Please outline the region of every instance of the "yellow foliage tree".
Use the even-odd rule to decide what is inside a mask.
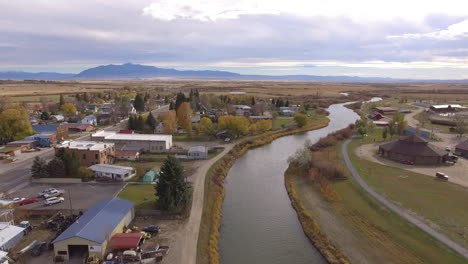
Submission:
[[[75,114],[77,111],[76,107],[71,103],[66,103],[62,105],[61,108],[62,111],[67,114]]]
[[[15,109],[8,109],[0,113],[0,139],[8,141],[19,140],[31,135],[35,134],[29,121],[29,116],[26,109],[22,108],[23,107]]]
[[[172,134],[176,132],[177,130],[177,123],[176,114],[174,110],[172,110],[167,112],[161,116],[161,119],[164,124],[164,133]]]
[[[179,107],[177,110],[177,119],[179,124],[186,132],[190,134],[192,130],[192,121],[193,113],[189,103],[187,102],[183,102]]]
[[[245,133],[249,130],[249,121],[246,117],[242,116],[234,116],[228,115],[226,116],[221,116],[218,121],[218,125],[220,130],[226,130],[230,132],[233,135],[237,137]]]
[[[201,129],[204,134],[209,134],[211,133],[213,128],[213,124],[210,118],[204,117],[200,119],[200,125]]]
[[[272,129],[272,120],[262,120],[255,123],[258,132],[262,133],[268,131]]]

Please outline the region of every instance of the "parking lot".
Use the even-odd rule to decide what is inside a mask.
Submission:
[[[45,189],[50,188],[55,188],[59,190],[63,190],[65,192],[62,196],[65,200],[64,202],[57,204],[46,206],[43,198],[39,199],[39,201],[34,203],[21,206],[22,208],[33,209],[62,209],[85,210],[89,208],[99,201],[113,197],[123,188],[124,184],[122,183],[113,184],[87,183],[63,184],[39,184],[33,183],[28,186],[10,195],[12,197],[29,198],[38,197],[38,194]]]

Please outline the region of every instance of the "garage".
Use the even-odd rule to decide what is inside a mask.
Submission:
[[[72,259],[81,259],[85,258],[88,252],[88,245],[68,245],[68,250],[69,258]]]

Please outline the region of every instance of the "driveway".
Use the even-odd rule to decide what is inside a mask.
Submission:
[[[398,162],[386,159],[381,157],[377,154],[378,148],[378,144],[366,144],[356,148],[355,152],[358,157],[366,159],[373,162],[388,166],[400,168],[414,172],[434,177],[436,172],[443,172],[450,176],[449,181],[463,186],[468,188],[468,159],[460,158],[458,162],[454,165],[431,166],[413,165],[408,165]]]
[[[384,197],[379,194],[375,191],[362,179],[357,171],[353,165],[348,155],[348,144],[352,141],[348,139],[342,146],[342,150],[341,150],[346,166],[357,183],[371,196],[387,207],[389,209],[400,216],[416,226],[427,233],[435,239],[444,244],[461,255],[468,259],[468,250],[453,241],[444,235],[435,230],[404,208],[398,206]]]

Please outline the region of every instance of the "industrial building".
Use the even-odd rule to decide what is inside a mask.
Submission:
[[[86,166],[90,166],[96,164],[111,164],[114,162],[115,152],[115,147],[113,143],[107,143],[88,141],[66,141],[59,145],[57,145],[55,149],[56,153],[61,149],[70,154],[76,152],[80,158],[82,165]]]
[[[12,248],[19,242],[23,239],[24,235],[24,228],[7,223],[2,222],[1,224],[0,222],[0,250],[5,251],[6,251]]]
[[[93,207],[88,210],[67,229],[52,242],[54,245],[54,252],[56,260],[69,260],[75,256],[80,257],[87,254],[94,253],[100,258],[103,259],[109,241],[114,234],[123,232],[124,227],[127,227],[134,218],[134,204],[126,200],[115,197],[114,198],[98,202]]]
[[[94,173],[94,177],[98,180],[122,181],[125,181],[131,178],[136,175],[136,171],[134,168],[130,167],[113,165],[105,164],[96,164],[89,167]]]
[[[144,152],[153,153],[158,153],[167,152],[172,146],[172,135],[150,134],[131,134],[119,133],[112,131],[99,131],[91,136],[92,140],[114,143],[117,148],[120,149],[129,147],[140,150]]]

